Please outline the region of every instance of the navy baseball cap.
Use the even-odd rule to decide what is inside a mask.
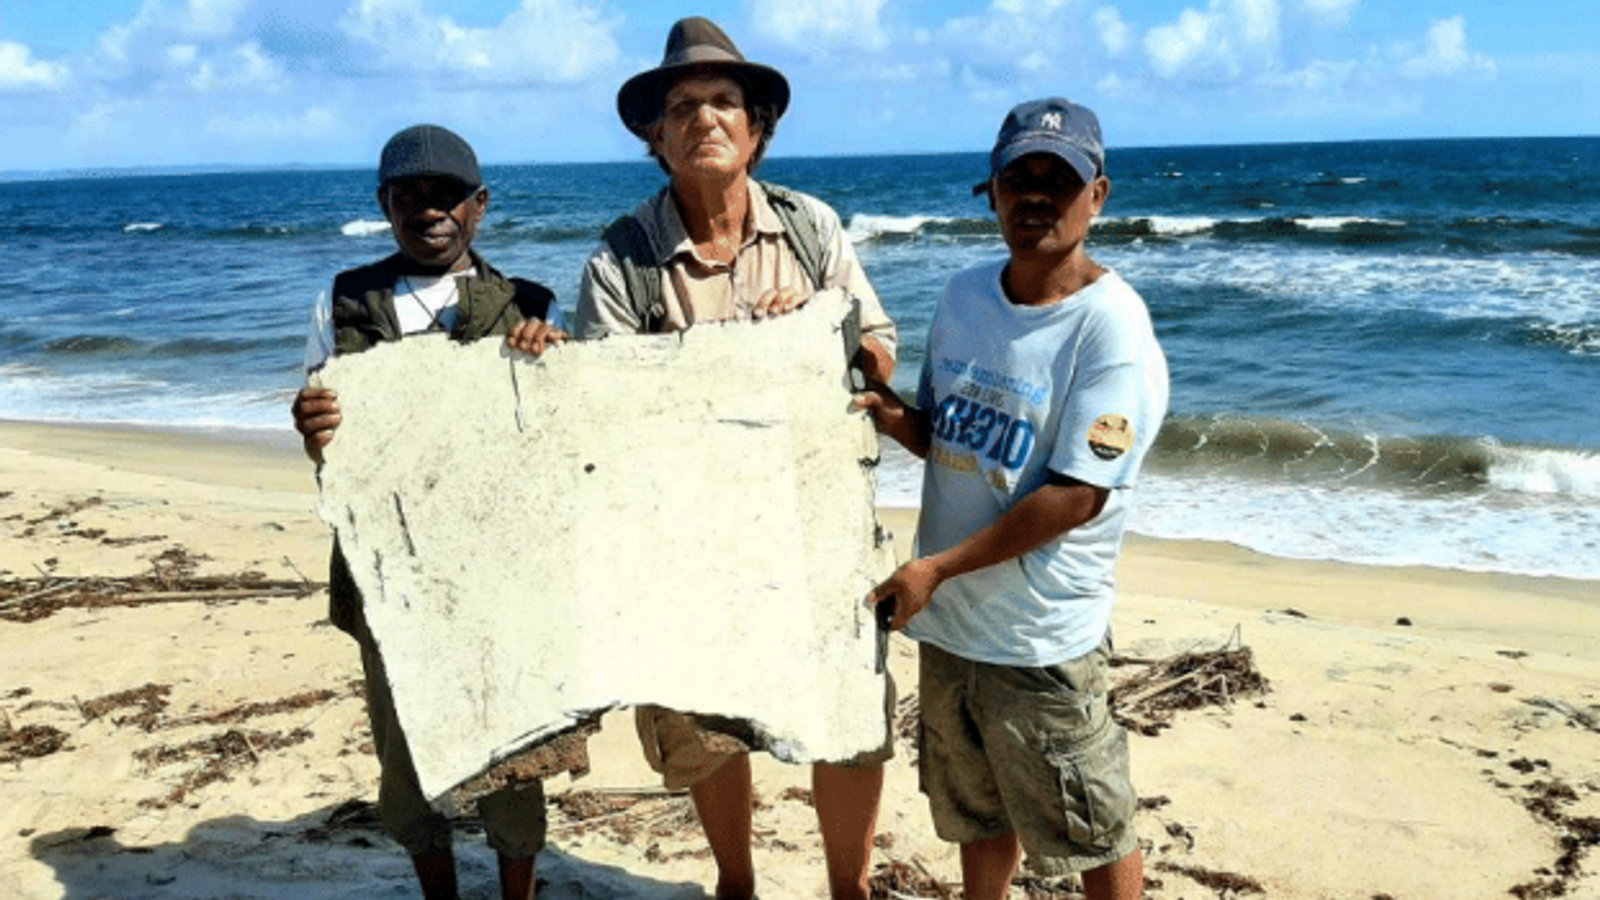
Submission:
[[[406,128],[392,136],[382,150],[379,169],[380,187],[402,179],[421,177],[445,177],[455,179],[470,188],[480,187],[483,183],[475,153],[465,140],[453,132],[440,126],[424,124]]]
[[[1104,172],[1104,148],[1100,126],[1094,113],[1086,107],[1061,98],[1048,98],[1021,103],[1010,111],[1002,124],[990,157],[990,179],[997,176],[1016,160],[1033,153],[1048,153],[1068,162],[1087,185]],[[975,194],[987,190],[988,181],[975,188]]]

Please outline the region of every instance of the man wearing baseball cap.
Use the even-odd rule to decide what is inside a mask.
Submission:
[[[1109,714],[1107,677],[1115,565],[1140,465],[1161,424],[1168,400],[1168,371],[1143,301],[1119,275],[1095,262],[1084,247],[1090,225],[1110,194],[1099,122],[1089,109],[1060,98],[1019,104],[1006,116],[991,154],[989,176],[975,191],[987,194],[1010,255],[959,274],[948,284],[931,325],[915,408],[884,385],[874,385],[857,400],[880,428],[926,461],[915,556],[866,598],[872,605],[894,598],[893,625],[920,642],[921,782],[940,837],[960,845],[966,900],[1004,898],[1026,850],[1030,867],[1046,875],[1080,871],[1090,900],[1142,897],[1142,860],[1133,826],[1135,795],[1130,782],[1126,734]]]
[[[694,16],[679,21],[670,29],[661,65],[630,78],[619,90],[616,107],[625,127],[644,142],[670,180],[665,188],[613,224],[586,266],[574,317],[579,338],[689,330],[698,323],[767,318],[792,311],[823,290],[843,290],[860,303],[862,339],[852,363],[870,377],[887,381],[893,370],[895,333],[835,211],[815,198],[752,178],[791,99],[787,80],[775,69],[746,60],[732,40],[712,21]],[[711,729],[715,725],[678,711],[649,706],[636,709],[636,722],[646,757],[671,788],[689,788],[718,866],[717,899],[746,900],[756,890],[752,856],[752,783],[748,753]],[[885,760],[893,751],[886,716],[883,746],[859,759],[813,766],[813,796],[822,834],[833,900],[864,900]],[[644,606],[641,615],[673,615],[674,611]]]
[[[331,306],[317,316],[328,333],[314,334],[311,345],[335,354],[363,352],[378,344],[432,332],[463,342],[503,335],[508,346],[534,355],[564,336],[553,293],[539,283],[503,276],[471,248],[478,226],[488,208],[489,195],[472,148],[457,134],[437,125],[416,125],[398,132],[385,144],[380,157],[377,197],[397,245],[397,252],[372,264],[339,273],[333,281]],[[455,900],[459,897],[450,822],[430,806],[420,787],[405,737],[396,717],[381,656],[365,622],[362,599],[336,540],[332,555],[329,585],[331,622],[358,641],[364,670],[373,743],[381,768],[378,807],[386,829],[411,855],[425,900]],[[536,855],[546,842],[543,785],[534,782],[506,787],[479,800],[478,809],[489,841],[498,854],[502,898],[526,900],[534,895]],[[342,418],[337,396],[331,390],[308,387],[299,392],[291,409],[306,452],[319,466]],[[320,352],[308,350],[308,370],[321,366]],[[412,386],[403,382],[393,387],[401,393]]]

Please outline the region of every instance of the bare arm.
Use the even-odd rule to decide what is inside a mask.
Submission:
[[[940,553],[910,561],[870,592],[866,601],[870,606],[891,597],[897,598],[892,628],[901,629],[928,605],[937,587],[948,579],[1023,555],[1046,541],[1090,521],[1103,509],[1110,492],[1074,479],[1052,474],[1048,483],[1023,498],[999,518],[964,541]]]

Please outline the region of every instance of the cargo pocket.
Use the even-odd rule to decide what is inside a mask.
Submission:
[[[1066,840],[1074,847],[1072,856],[1097,857],[1115,850],[1132,821],[1136,801],[1128,776],[1126,731],[1108,721],[1105,726],[1093,740],[1080,746],[1052,751],[1049,758],[1056,768],[1064,815],[1063,823]]]

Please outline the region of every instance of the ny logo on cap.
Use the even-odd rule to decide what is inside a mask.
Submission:
[[[1054,130],[1061,130],[1063,123],[1061,114],[1056,112],[1052,112],[1041,115],[1040,126]]]

